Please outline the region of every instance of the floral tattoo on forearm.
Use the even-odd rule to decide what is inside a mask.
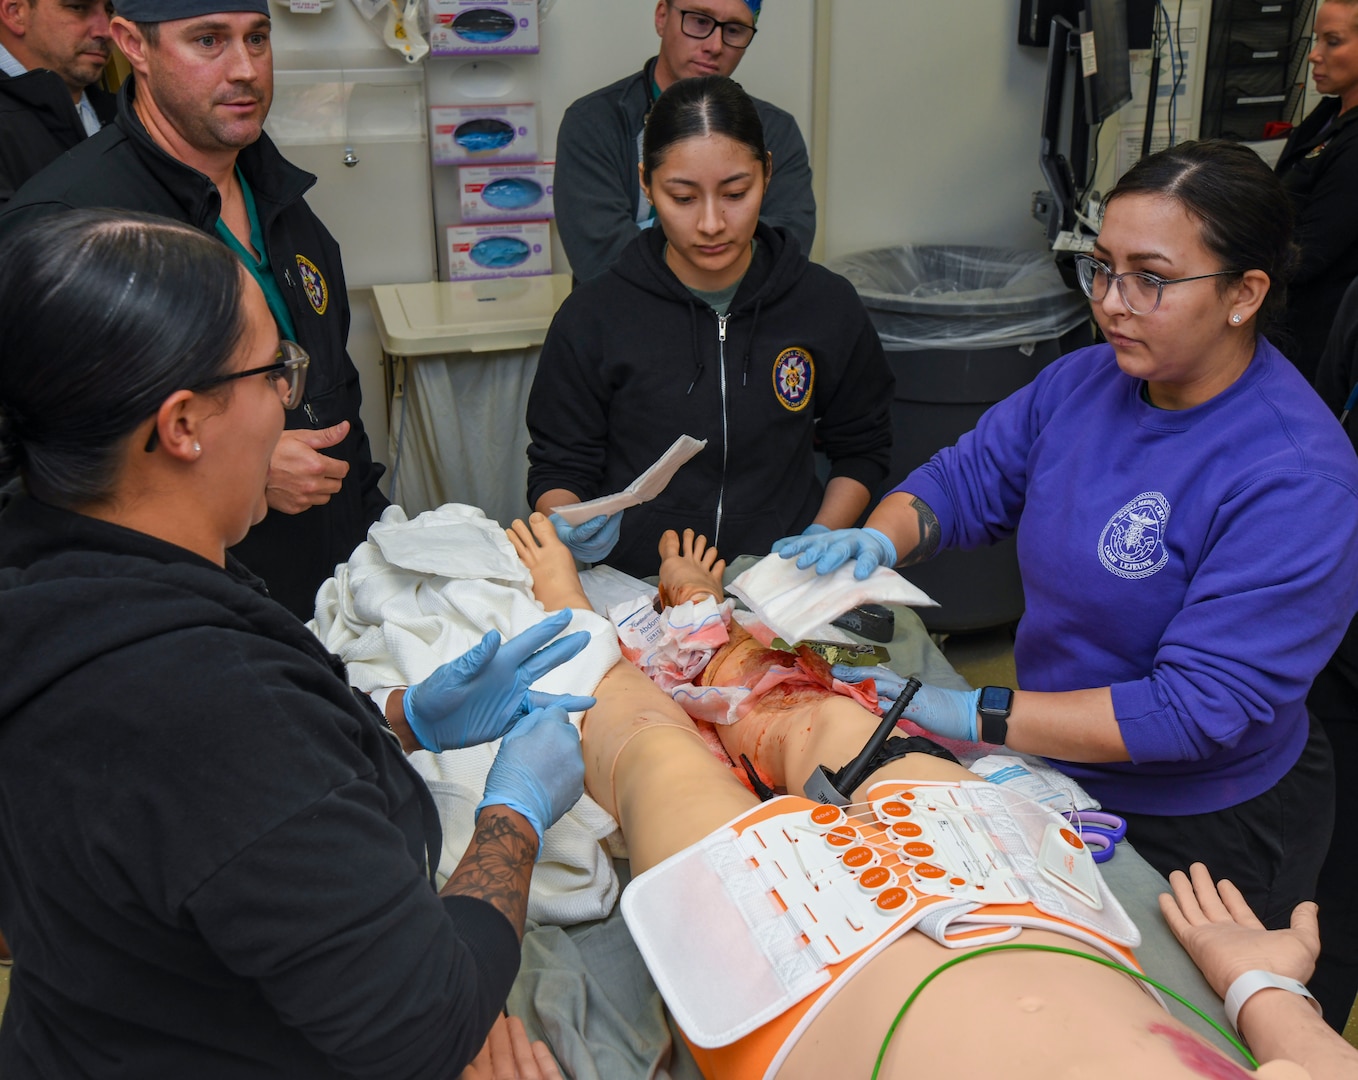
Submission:
[[[529,886],[537,851],[537,840],[515,819],[488,808],[478,819],[473,838],[462,860],[448,882],[444,893],[474,897],[486,901],[506,916],[521,938],[526,917]]]

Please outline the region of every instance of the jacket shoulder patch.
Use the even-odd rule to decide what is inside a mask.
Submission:
[[[313,262],[301,254],[296,254],[296,260],[305,293],[309,302],[318,315],[323,315],[327,309],[329,297],[328,286],[322,274]]]

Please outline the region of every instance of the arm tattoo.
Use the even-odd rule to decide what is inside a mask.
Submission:
[[[917,497],[912,496],[911,505],[917,515],[919,540],[915,548],[903,554],[897,565],[906,566],[913,565],[927,560],[937,553],[941,537],[941,530],[937,517],[928,505]]]
[[[479,818],[471,844],[443,890],[443,895],[464,895],[484,900],[506,916],[521,940],[526,916],[530,880],[537,853],[537,839],[515,819],[489,808]]]

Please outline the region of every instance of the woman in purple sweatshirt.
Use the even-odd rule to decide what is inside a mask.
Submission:
[[[1337,644],[1358,603],[1358,462],[1339,425],[1304,379],[1260,332],[1282,304],[1293,250],[1288,197],[1254,153],[1231,143],[1206,141],[1181,145],[1141,161],[1108,198],[1104,226],[1090,256],[1077,256],[1080,279],[1107,343],[1072,352],[983,416],[976,429],[905,478],[874,510],[865,529],[816,533],[780,543],[779,551],[825,573],[853,557],[862,577],[877,565],[911,565],[946,547],[971,548],[1016,534],[1027,607],[1014,642],[1019,690],[948,691],[925,686],[904,715],[943,736],[999,743],[1049,759],[1130,823],[1129,839],[1162,874],[1199,860],[1238,885],[1269,926],[1285,925],[1293,905],[1311,896],[1333,825],[1333,765],[1328,742],[1304,705],[1309,685]]]

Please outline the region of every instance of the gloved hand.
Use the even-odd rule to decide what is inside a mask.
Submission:
[[[981,690],[966,691],[950,690],[925,684],[921,686],[901,715],[935,734],[955,740],[975,742],[979,739],[979,715],[977,711]],[[884,666],[858,666],[838,664],[831,666],[834,676],[844,682],[859,683],[869,678],[875,679],[881,707],[886,711],[900,694],[907,680]]]
[[[800,569],[814,568],[819,575],[830,573],[851,559],[855,560],[854,578],[863,581],[879,566],[894,567],[898,555],[890,539],[876,529],[865,528],[828,530],[815,533],[808,531],[799,537],[779,540],[773,546],[773,551],[785,559],[798,556],[796,565]]]
[[[564,707],[554,706],[532,711],[505,735],[488,774],[482,799],[475,811],[476,818],[486,806],[501,805],[513,809],[528,819],[539,837],[538,856],[541,852],[544,832],[574,805],[584,793],[584,766],[578,733],[568,719]]]
[[[476,646],[435,670],[426,680],[406,690],[403,701],[406,721],[422,747],[435,752],[466,747],[502,738],[528,711],[556,704],[569,711],[583,711],[595,705],[594,697],[551,694],[528,689],[541,676],[580,653],[588,644],[591,636],[582,630],[547,645],[571,620],[570,609],[556,613],[502,645],[498,631],[490,630]]]
[[[796,537],[791,536],[780,539],[774,542],[771,547],[771,553],[780,554],[786,546],[800,539],[824,534],[830,531],[827,526],[812,522]]]
[[[607,557],[619,539],[623,513],[619,512],[612,515],[600,515],[575,526],[568,525],[559,514],[553,513],[549,518],[559,537],[581,562],[596,563]]]
[[[870,679],[874,679],[880,707],[885,712],[895,701],[904,689],[907,679],[887,667],[879,665],[875,666],[855,665],[839,663],[832,666],[832,675],[844,683],[857,684]]]

